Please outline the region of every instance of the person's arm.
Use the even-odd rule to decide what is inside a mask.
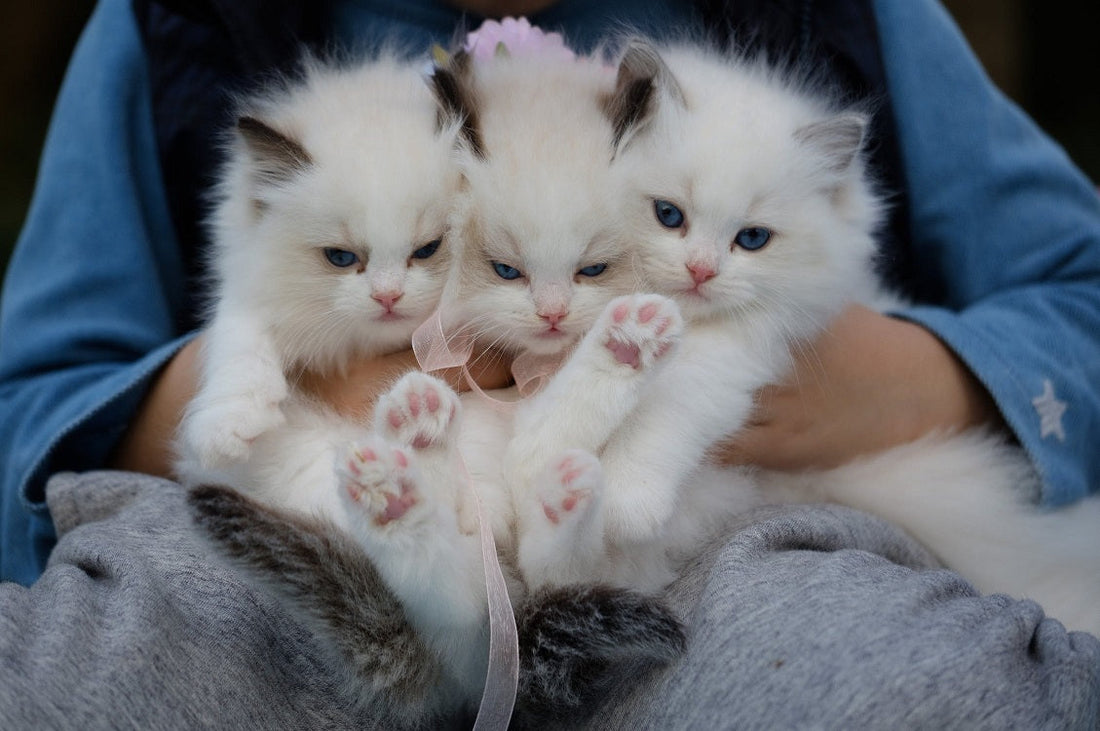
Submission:
[[[848,315],[803,362],[788,386],[762,394],[762,414],[741,448],[728,451],[728,459],[779,460],[792,467],[834,464],[864,451],[862,445],[889,446],[931,429],[957,428],[988,420],[989,395],[999,412],[991,421],[1005,423],[1033,459],[1044,481],[1044,503],[1059,504],[1081,497],[1100,484],[1100,451],[1095,449],[1100,408],[1100,246],[1100,200],[1093,185],[1041,131],[991,84],[945,11],[935,0],[876,0],[875,9],[909,188],[917,277],[940,288],[942,297],[893,313],[899,320]],[[873,341],[890,342],[890,356]],[[822,444],[834,451],[822,456]]]
[[[863,306],[853,305],[835,320],[811,348],[797,353],[793,373],[783,382],[759,391],[749,423],[732,439],[718,447],[713,454],[728,464],[753,464],[768,469],[792,471],[839,466],[857,456],[873,453],[913,440],[933,431],[956,430],[983,425],[1002,429],[1001,417],[990,395],[970,371],[934,334],[917,324],[878,313]]]
[[[0,577],[29,581],[39,573],[53,540],[43,492],[46,477],[57,470],[79,470],[103,467],[153,377],[182,345],[175,323],[185,300],[183,267],[162,190],[141,44],[127,0],[103,0],[95,11],[77,47],[60,94],[41,163],[34,199],[6,276],[0,310],[0,454],[4,455],[0,484],[3,541],[0,545]]]

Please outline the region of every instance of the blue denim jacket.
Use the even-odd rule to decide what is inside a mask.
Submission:
[[[875,0],[878,26],[910,196],[912,234],[917,250],[915,277],[939,299],[895,314],[926,326],[952,348],[986,386],[1044,478],[1044,503],[1062,505],[1100,486],[1100,350],[1100,202],[1093,186],[1056,145],[991,85],[943,9],[933,0]],[[53,544],[53,529],[44,504],[43,485],[53,471],[102,468],[154,375],[190,336],[179,336],[175,315],[186,301],[186,268],[176,242],[158,166],[149,87],[138,31],[126,0],[102,0],[79,44],[56,107],[41,166],[35,198],[6,276],[0,315],[0,577],[29,583],[37,577]]]

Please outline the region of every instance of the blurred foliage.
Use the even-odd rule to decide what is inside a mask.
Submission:
[[[1038,0],[945,0],[995,81],[1067,149],[1069,153],[1094,181],[1100,181],[1100,47],[1095,40],[1095,0],[1065,0],[1055,3]],[[0,12],[0,48],[5,57],[0,66],[0,100],[6,113],[0,117],[0,145],[4,167],[0,168],[0,272],[4,268],[26,212],[49,116],[71,50],[94,4],[93,0],[39,0],[34,3],[6,2]]]

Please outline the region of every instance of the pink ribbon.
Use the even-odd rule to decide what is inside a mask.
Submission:
[[[487,731],[491,729],[507,729],[515,703],[519,672],[518,638],[515,620],[490,525],[484,514],[480,498],[467,472],[466,480],[475,500],[481,541],[490,627],[489,658],[485,686],[474,727],[475,731]],[[456,335],[448,338],[443,329],[441,313],[438,309],[412,335],[412,347],[421,369],[426,372],[459,367],[472,390],[499,409],[511,409],[515,402],[503,401],[489,396],[474,381],[467,367],[473,352],[474,339],[469,336]],[[559,369],[567,353],[544,356],[523,352],[513,362],[511,370],[519,393],[524,397],[538,390],[547,378]]]

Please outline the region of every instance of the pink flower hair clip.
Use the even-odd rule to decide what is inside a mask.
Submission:
[[[554,32],[547,33],[530,23],[525,17],[516,18],[507,17],[499,21],[487,20],[476,30],[469,33],[462,48],[475,59],[489,59],[498,55],[504,55],[545,58],[549,60],[572,60],[576,55],[567,47],[561,34]]]

